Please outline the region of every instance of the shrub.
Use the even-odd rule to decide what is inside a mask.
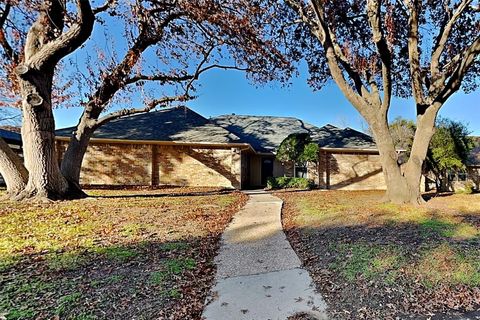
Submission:
[[[470,181],[466,181],[463,187],[463,188],[456,190],[455,193],[460,194],[471,194],[475,192],[474,187],[475,187],[473,183]]]
[[[283,189],[287,188],[304,189],[311,189],[314,187],[314,183],[312,180],[305,178],[283,177],[271,177],[267,179],[267,189]]]
[[[471,181],[467,181],[464,186],[464,193],[466,194],[470,194],[474,193],[474,185]]]

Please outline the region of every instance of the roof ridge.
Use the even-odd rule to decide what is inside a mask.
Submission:
[[[282,118],[299,120],[300,121],[305,121],[301,119],[293,116],[284,116],[264,115],[259,115],[239,114],[221,114],[223,115],[218,115],[211,118],[214,119],[224,117],[247,117],[258,118],[262,117],[263,118]]]

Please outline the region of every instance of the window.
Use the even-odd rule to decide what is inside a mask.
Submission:
[[[296,165],[295,168],[295,176],[299,178],[308,178],[308,171],[306,166],[300,166]]]
[[[458,181],[466,181],[468,177],[467,173],[463,171],[456,172],[454,171],[449,171],[448,174],[448,180],[449,182]]]

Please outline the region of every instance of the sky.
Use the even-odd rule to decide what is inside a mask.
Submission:
[[[201,85],[197,92],[198,98],[185,104],[190,108],[207,118],[225,114],[287,116],[299,118],[314,125],[322,126],[328,123],[341,127],[350,127],[362,131],[366,130],[366,125],[359,114],[351,104],[347,101],[334,82],[329,83],[321,90],[314,92],[307,84],[305,71],[300,76],[292,80],[292,84],[286,88],[278,84],[268,84],[260,87],[252,85],[241,71],[227,70],[212,70],[202,75],[200,81]],[[480,135],[480,89],[475,92],[467,95],[461,92],[455,93],[441,109],[440,115],[454,120],[461,121],[467,124],[473,135]],[[398,116],[411,119],[415,119],[415,106],[413,100],[394,99],[389,114],[389,118],[393,119]],[[81,109],[55,110],[56,127],[60,128],[76,125],[81,113]]]
[[[292,85],[284,87],[276,83],[271,83],[260,87],[250,84],[243,71],[213,69],[201,75],[199,80],[200,86],[197,91],[197,99],[189,101],[186,105],[206,118],[224,114],[287,116],[295,117],[318,126],[322,126],[328,123],[341,127],[349,127],[359,130],[364,131],[367,127],[361,116],[342,94],[333,81],[320,90],[315,92],[307,84],[307,72],[305,64],[299,66],[300,75],[292,80]],[[105,15],[107,23],[95,25],[92,36],[83,48],[76,51],[69,57],[77,62],[76,66],[69,69],[71,73],[79,72],[86,74],[85,67],[86,56],[92,53],[91,60],[102,59],[94,54],[99,49],[103,50],[105,56],[115,52],[121,58],[126,50],[127,38],[121,35],[123,31],[121,23],[115,19]],[[474,135],[480,135],[480,89],[468,95],[458,92],[451,97],[441,109],[440,115],[448,118],[466,123]],[[415,105],[412,99],[393,99],[389,115],[390,121],[398,116],[410,119],[415,119]],[[76,125],[81,114],[82,108],[55,109],[56,128],[62,128]],[[146,56],[147,64],[157,65],[160,61],[153,50],[147,51]],[[162,95],[164,88],[155,87],[156,96]],[[141,99],[133,102],[133,107],[140,107]],[[109,111],[122,107],[114,105]],[[112,38],[112,34],[118,35]]]

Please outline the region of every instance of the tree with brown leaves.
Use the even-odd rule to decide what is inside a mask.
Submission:
[[[32,198],[51,199],[76,198],[84,195],[79,185],[80,168],[90,137],[97,128],[111,120],[122,116],[149,111],[159,106],[167,106],[194,98],[194,84],[201,74],[214,68],[246,70],[254,81],[265,81],[280,77],[289,65],[280,53],[266,38],[270,31],[261,2],[252,3],[245,0],[148,0],[129,3],[110,1],[93,8],[89,0],[77,0],[75,11],[67,0],[50,0],[36,3],[13,1],[8,3],[17,9],[15,20],[10,19],[7,7],[2,12],[11,21],[2,28],[1,46],[4,56],[10,59],[2,67],[10,86],[21,98],[23,118],[22,132],[25,154],[25,166],[29,173],[27,185],[22,192],[16,195],[16,199]],[[123,43],[111,47],[110,53],[99,49],[95,59],[89,51],[82,66],[66,59],[75,86],[87,87],[86,94],[78,96],[76,102],[84,109],[60,167],[55,156],[53,105],[52,101],[56,68],[62,59],[82,46],[90,36],[94,25],[102,29],[111,41],[118,41]],[[145,102],[142,108],[125,107],[119,110],[109,111],[114,103],[125,105],[121,98],[140,93]],[[123,27],[123,38],[119,37],[118,25]]]
[[[293,45],[290,50],[291,56],[297,60],[304,58],[307,62],[311,76],[310,84],[317,89],[323,86],[329,79],[333,79],[345,96],[364,118],[371,129],[380,153],[383,171],[387,186],[387,198],[394,203],[423,203],[420,191],[422,168],[433,133],[438,112],[445,103],[453,94],[461,89],[467,92],[477,89],[480,66],[480,13],[478,2],[470,0],[447,1],[443,0],[334,0],[285,0],[286,8],[284,17],[288,23],[282,25],[282,34],[287,34]],[[414,97],[416,111],[416,130],[409,159],[404,165],[400,164],[388,124],[388,113],[393,95],[401,97]]]

